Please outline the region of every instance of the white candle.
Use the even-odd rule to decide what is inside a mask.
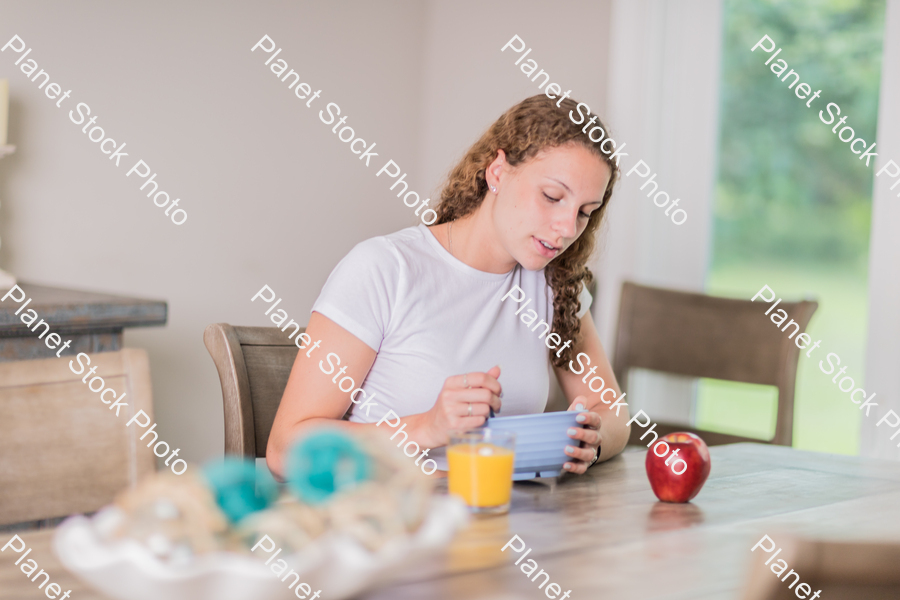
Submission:
[[[8,121],[8,80],[4,79],[0,79],[0,146],[3,146],[7,144]]]

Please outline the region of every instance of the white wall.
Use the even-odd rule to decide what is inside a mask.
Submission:
[[[721,41],[721,0],[686,0],[675,6],[663,0],[613,0],[611,13],[610,66],[608,93],[609,119],[615,128],[617,142],[626,142],[630,157],[622,160],[623,175],[610,208],[607,224],[606,249],[599,268],[597,326],[607,348],[613,348],[622,282],[628,280],[648,285],[699,292],[703,290],[709,255],[713,193],[716,170]],[[628,388],[635,408],[641,408],[658,421],[692,423],[694,410],[694,380],[645,371],[633,373]],[[636,173],[625,175],[642,159],[656,175],[657,191],[665,191],[688,215],[686,222],[677,226],[647,195],[654,187],[650,183],[643,192],[638,188],[646,182]]]
[[[536,0],[481,2],[474,0],[430,2],[424,51],[428,67],[425,71],[421,136],[422,176],[436,188],[463,154],[503,112],[523,99],[542,92],[537,82],[533,82],[514,64],[521,54],[500,50],[515,34],[532,49],[527,58],[535,60],[564,91],[571,89],[573,98],[588,103],[594,112],[605,114],[607,66],[609,35],[609,3],[580,0],[554,6]]]
[[[193,460],[210,458],[223,450],[221,395],[216,372],[201,340],[206,324],[218,322],[266,326],[265,311],[248,300],[265,283],[285,298],[280,307],[304,320],[325,279],[338,260],[358,241],[414,224],[415,218],[374,174],[381,164],[367,168],[264,66],[265,57],[249,49],[266,33],[284,48],[281,56],[317,89],[324,89],[318,107],[335,100],[363,138],[377,142],[378,158],[413,166],[418,154],[424,8],[419,2],[290,3],[180,2],[165,0],[149,3],[16,1],[0,3],[0,46],[17,33],[34,49],[30,57],[73,93],[65,109],[86,101],[113,138],[127,142],[128,160],[142,158],[156,170],[163,188],[179,196],[190,217],[183,227],[173,226],[125,174],[129,164],[116,169],[68,118],[68,110],[58,109],[15,66],[9,50],[0,55],[0,77],[11,80],[10,143],[19,146],[17,154],[0,160],[0,232],[3,242],[0,264],[26,281],[167,300],[170,323],[164,328],[127,331],[125,344],[149,350],[159,434]]]
[[[900,222],[900,200],[897,195],[898,189],[888,189],[897,181],[889,179],[886,173],[874,179],[869,271],[869,317],[866,358],[866,391],[877,393],[879,407],[871,408],[869,417],[862,416],[860,423],[860,455],[900,460],[899,438],[890,439],[897,429],[889,429],[889,420],[877,428],[877,422],[890,410],[900,415],[900,379],[897,367],[900,362],[900,320],[897,316],[897,308],[900,303],[900,281],[896,275],[900,261],[900,238],[897,234],[897,227]],[[888,0],[887,7],[879,107],[877,140],[879,156],[873,170],[873,175],[891,159],[900,164],[900,117],[896,109],[900,101],[900,0]]]
[[[302,101],[296,99],[249,48],[266,33],[283,47],[282,57],[316,89],[324,89],[317,107],[334,100],[364,140],[377,142],[380,162],[392,158],[403,167],[414,190],[433,191],[459,156],[503,110],[538,90],[499,48],[516,32],[534,48],[531,56],[559,82],[603,113],[609,4],[581,1],[551,11],[541,2],[428,2],[257,3],[177,2],[167,0],[151,3],[79,2],[0,2],[0,46],[17,33],[34,49],[30,55],[73,95],[59,110],[13,64],[17,57],[0,53],[0,77],[11,79],[10,141],[19,152],[0,161],[0,264],[26,281],[167,300],[170,318],[167,327],[127,331],[125,344],[149,350],[159,433],[191,460],[209,459],[222,451],[222,409],[217,374],[201,340],[204,327],[214,322],[267,326],[264,307],[248,300],[265,283],[285,298],[280,306],[302,321],[335,263],[358,241],[416,223],[416,218],[375,174],[382,162],[365,168]],[[180,197],[190,217],[183,227],[173,226],[125,174],[131,163],[116,169],[68,118],[68,108],[85,101],[113,139],[127,142],[128,160],[142,158],[154,168],[162,188]]]

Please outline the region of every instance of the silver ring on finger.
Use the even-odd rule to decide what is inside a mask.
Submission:
[[[468,405],[468,409],[467,416],[471,417],[472,416],[473,416],[472,408],[472,404],[470,402]]]
[[[467,383],[467,374],[464,374],[464,385],[466,388],[470,388],[470,387]],[[471,412],[470,415],[471,417]]]

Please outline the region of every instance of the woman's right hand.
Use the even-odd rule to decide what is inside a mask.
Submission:
[[[449,432],[456,430],[468,430],[481,426],[489,416],[490,408],[494,409],[495,413],[499,412],[501,407],[500,395],[503,391],[497,378],[500,374],[500,366],[495,366],[487,372],[475,372],[447,377],[434,406],[423,415],[422,428],[426,438],[423,442],[431,448],[449,444]]]

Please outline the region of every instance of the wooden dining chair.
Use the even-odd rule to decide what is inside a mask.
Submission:
[[[699,434],[708,445],[750,441],[791,446],[792,440],[794,393],[799,349],[786,331],[782,332],[765,314],[767,303],[723,298],[644,286],[625,281],[622,288],[613,368],[621,387],[626,392],[628,371],[633,368],[642,368],[671,374],[777,386],[778,392],[777,416],[774,438],[766,440],[701,430],[682,424],[658,423],[655,431],[661,436],[676,431],[689,431]],[[778,305],[804,330],[818,306],[815,301],[783,302]],[[641,429],[634,427],[628,443],[640,444]]]
[[[216,366],[222,387],[225,431],[225,453],[253,457],[265,457],[269,434],[299,348],[287,334],[276,327],[251,327],[233,326],[224,322],[208,325],[204,333],[204,342]],[[306,329],[300,329],[297,334],[303,333]]]
[[[767,566],[765,562],[774,554],[762,554],[759,549],[746,559],[751,563],[748,581],[741,596],[742,600],[787,600],[800,597],[810,598],[815,592],[821,590],[820,598],[832,600],[894,600],[900,597],[900,544],[815,540],[773,535],[779,541],[776,561]],[[782,570],[781,560],[788,566]],[[885,510],[891,510],[886,504]]]
[[[115,352],[90,354],[91,364],[108,388],[127,395],[123,400],[127,405],[118,417],[82,379],[69,368],[69,357],[0,363],[0,525],[42,520],[95,511],[112,501],[118,492],[135,484],[143,476],[156,470],[152,450],[138,439],[144,430],[136,426],[126,427],[126,422],[139,410],[153,417],[149,364],[146,352],[139,349],[126,349]]]

